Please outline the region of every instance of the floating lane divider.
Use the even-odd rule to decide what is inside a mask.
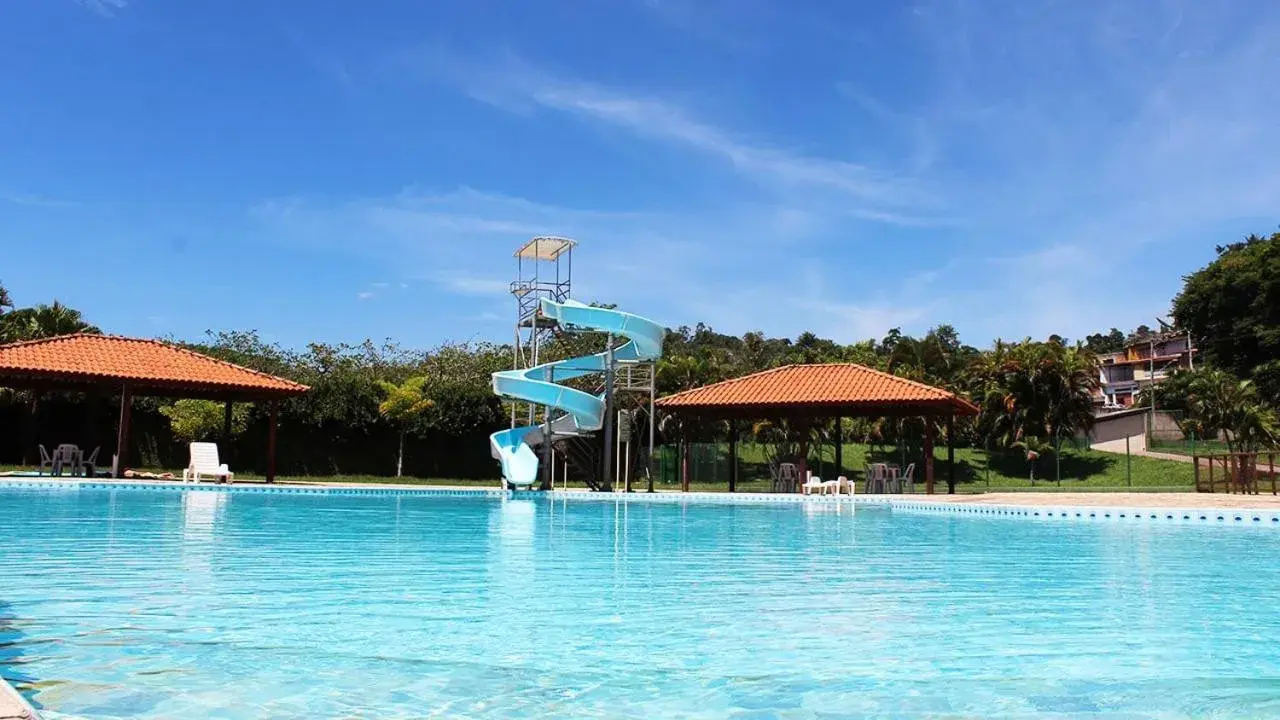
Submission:
[[[811,504],[833,506],[863,506],[889,508],[896,512],[973,517],[1012,517],[1048,520],[1139,522],[1175,522],[1280,528],[1280,510],[1232,508],[1161,508],[1046,505],[1042,506],[932,501],[882,495],[804,495],[796,494],[679,492],[560,492],[514,491],[480,488],[414,487],[394,488],[271,486],[260,484],[215,485],[174,482],[132,482],[7,478],[0,477],[0,488],[73,491],[84,490],[138,490],[164,492],[222,492],[240,494],[269,494],[367,496],[415,496],[541,499],[582,502],[634,502],[775,505]]]
[[[941,515],[1014,517],[1049,520],[1073,520],[1114,522],[1168,522],[1233,525],[1280,528],[1280,510],[1240,508],[1185,508],[1085,506],[1063,506],[1051,505],[1041,506],[998,504],[938,502],[892,499],[889,504],[896,511]]]

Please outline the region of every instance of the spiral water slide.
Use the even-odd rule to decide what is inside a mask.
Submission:
[[[493,391],[501,397],[551,407],[566,414],[551,421],[551,438],[594,432],[602,428],[606,404],[605,394],[597,395],[572,388],[558,383],[587,375],[605,372],[610,356],[609,351],[535,366],[527,369],[496,372],[492,375]],[[639,316],[615,310],[590,306],[570,300],[560,303],[544,298],[540,306],[541,315],[555,321],[566,332],[603,332],[626,338],[627,342],[613,350],[611,354],[615,364],[652,361],[660,357],[665,330],[661,325]],[[530,487],[538,478],[539,456],[533,449],[545,441],[544,425],[527,425],[496,432],[490,438],[492,456],[500,462],[504,479],[508,486]]]

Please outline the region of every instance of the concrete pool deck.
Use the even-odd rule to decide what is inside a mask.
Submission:
[[[1238,495],[1199,493],[1087,492],[1082,493],[1040,492],[997,492],[978,495],[924,495],[910,496],[911,500],[955,504],[1035,506],[1050,506],[1203,509],[1267,509],[1280,510],[1280,496],[1266,495]]]
[[[0,678],[0,720],[39,720],[39,715],[15,689],[4,680]]]
[[[1124,508],[1218,509],[1241,509],[1280,510],[1280,497],[1268,494],[1252,495],[1217,494],[1189,492],[1158,493],[1140,492],[1018,492],[964,494],[856,495],[858,501],[910,501],[916,503],[935,503],[981,505]],[[345,490],[487,492],[498,491],[499,487],[471,485],[441,485],[323,481],[269,483],[236,481],[230,488],[254,488],[341,489]],[[185,487],[224,488],[228,485],[208,483],[197,484],[171,480],[129,479],[97,479],[8,476],[0,475],[0,481],[13,484],[100,485],[147,485],[178,489]],[[729,498],[735,496],[762,499],[770,493],[699,493],[688,493],[691,499],[708,496]],[[685,495],[677,490],[660,490],[656,494],[667,497]],[[553,493],[592,494],[584,489],[555,490]],[[642,499],[650,494],[641,490],[626,496]],[[799,496],[780,496],[779,499],[796,500]],[[815,495],[815,499],[832,497]]]

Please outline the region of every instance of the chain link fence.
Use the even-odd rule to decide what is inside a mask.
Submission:
[[[1218,432],[1207,432],[1195,422],[1188,419],[1183,411],[1157,411],[1149,416],[1147,432],[1147,450],[1184,455],[1223,453],[1230,451],[1227,445]]]

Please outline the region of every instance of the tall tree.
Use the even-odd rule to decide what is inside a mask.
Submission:
[[[6,308],[13,308],[13,302],[7,290],[1,282],[0,284],[0,314],[3,314]]]
[[[213,401],[198,399],[181,399],[169,404],[158,407],[159,413],[169,419],[171,429],[175,437],[186,442],[193,442],[218,438],[224,428],[224,404]],[[232,415],[231,434],[236,435],[242,434],[247,427],[249,416],[249,406],[243,402],[233,406]]]
[[[1092,394],[1100,382],[1096,356],[1081,345],[1067,346],[1054,342],[1036,342],[1028,340],[1014,345],[997,342],[995,348],[979,357],[970,365],[968,385],[981,410],[977,425],[982,436],[1008,448],[1031,437],[1043,439],[1068,438],[1091,427],[1093,422]]]
[[[1201,352],[1203,359],[1216,366],[1229,370],[1239,378],[1253,378],[1266,386],[1260,388],[1264,395],[1280,397],[1280,232],[1266,237],[1251,235],[1243,241],[1217,248],[1217,257],[1206,266],[1186,277],[1183,288],[1174,300],[1172,314],[1178,326],[1189,329]]]
[[[17,309],[0,317],[0,333],[7,342],[42,339],[77,333],[101,333],[100,329],[86,322],[80,312],[66,306],[55,300],[51,305],[42,304],[34,307]]]
[[[396,467],[396,477],[402,477],[405,439],[410,426],[434,405],[434,401],[424,395],[428,379],[424,376],[416,376],[408,379],[399,385],[385,381],[378,383],[387,396],[379,406],[379,412],[398,428],[399,440]]]
[[[1125,333],[1113,327],[1107,334],[1097,333],[1086,336],[1085,347],[1097,355],[1119,352],[1124,349],[1127,337]]]
[[[1194,371],[1180,371],[1158,387],[1157,401],[1170,410],[1179,411],[1182,416],[1179,423],[1185,433],[1194,432],[1203,438],[1221,433],[1230,451],[1248,452],[1275,446],[1280,437],[1280,421],[1274,409],[1262,401],[1254,383],[1240,379],[1221,369],[1202,368]]]

